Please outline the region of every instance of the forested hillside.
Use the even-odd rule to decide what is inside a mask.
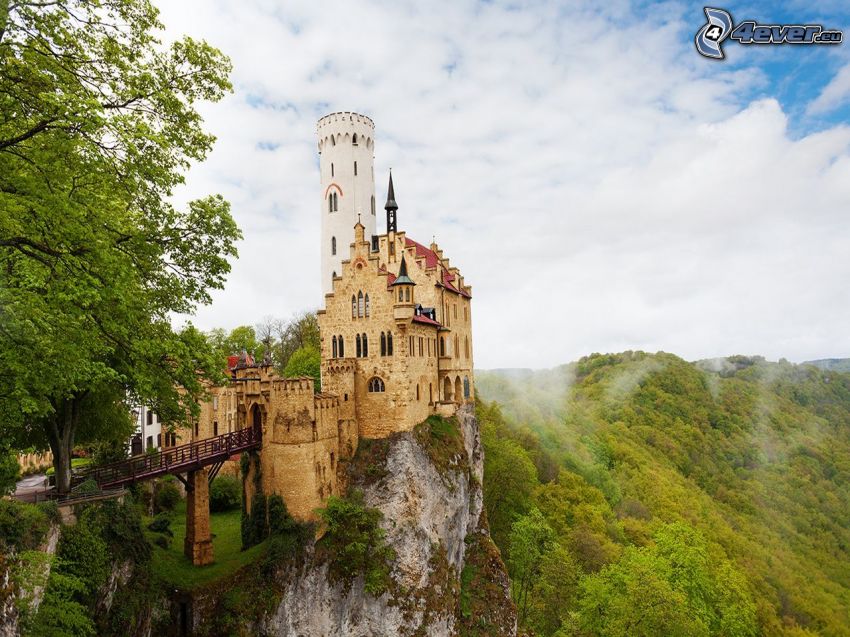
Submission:
[[[850,374],[744,357],[689,363],[672,355],[628,352],[615,355],[592,355],[570,365],[543,372],[481,372],[476,375],[485,449],[485,502],[494,538],[509,566],[522,626],[538,635],[850,635]]]

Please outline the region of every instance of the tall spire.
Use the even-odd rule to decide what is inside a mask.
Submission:
[[[403,254],[402,257],[398,276],[390,286],[393,287],[399,285],[415,285],[415,282],[409,278],[405,259]]]
[[[387,199],[385,207],[387,218],[387,233],[393,232],[397,232],[396,212],[398,211],[398,206],[395,200],[394,189],[391,170],[390,169]]]

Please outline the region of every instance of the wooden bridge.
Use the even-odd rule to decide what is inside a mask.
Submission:
[[[170,474],[174,475],[188,487],[187,480],[181,475],[212,465],[209,474],[209,482],[213,479],[224,462],[235,454],[260,447],[261,443],[260,429],[256,427],[248,427],[214,437],[199,440],[153,453],[137,456],[77,473],[74,477],[74,483],[93,479],[101,489],[112,489]]]
[[[186,533],[184,543],[184,553],[196,565],[205,565],[214,561],[209,518],[209,486],[225,461],[242,452],[260,448],[262,440],[261,426],[255,425],[218,436],[195,441],[190,443],[131,458],[81,472],[75,476],[75,482],[93,479],[102,490],[113,489],[134,483],[167,475],[174,475],[185,485],[187,497],[186,514]]]

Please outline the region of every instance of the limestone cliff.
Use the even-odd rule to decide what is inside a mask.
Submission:
[[[396,434],[384,440],[364,441],[353,463],[346,469],[350,488],[363,491],[365,503],[382,511],[386,539],[397,555],[392,564],[392,587],[378,598],[366,593],[362,576],[349,584],[332,581],[326,564],[316,557],[315,547],[309,547],[304,560],[275,574],[283,595],[275,610],[265,615],[256,628],[260,634],[309,637],[395,635],[449,636],[460,635],[512,636],[516,634],[515,610],[509,596],[508,579],[498,552],[490,539],[482,504],[483,458],[478,426],[471,404],[460,409],[450,432],[432,431],[426,423],[409,432]]]

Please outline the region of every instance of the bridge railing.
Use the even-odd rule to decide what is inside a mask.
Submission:
[[[179,473],[196,468],[202,467],[258,445],[260,441],[260,429],[255,427],[249,427],[213,437],[201,440],[112,463],[82,472],[74,480],[93,479],[101,486],[124,484],[171,473]]]

